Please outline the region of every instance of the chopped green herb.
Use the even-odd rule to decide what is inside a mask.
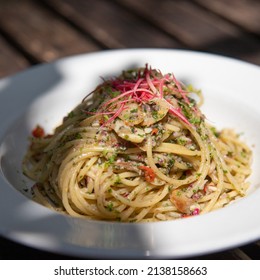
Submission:
[[[212,127],[210,128],[212,132],[215,136],[216,137],[218,138],[220,135],[220,134],[216,129],[215,127]]]
[[[246,153],[244,150],[242,151],[240,152],[242,153],[240,153],[243,158],[245,158],[247,154]]]
[[[75,114],[72,110],[68,115],[69,118],[73,118],[75,115]]]
[[[119,91],[112,91],[111,94],[112,97],[116,97],[122,93]]]
[[[80,133],[76,133],[78,134],[75,134],[75,139],[82,139],[82,137]]]
[[[108,211],[112,212],[114,208],[114,206],[112,202],[109,202],[107,206],[105,207],[109,210]]]
[[[193,124],[200,124],[201,123],[201,119],[198,117],[192,117],[194,118],[190,118],[189,121]]]
[[[187,142],[188,141],[184,139],[180,137],[181,138],[177,138],[177,143],[180,145],[185,145]]]
[[[177,193],[177,197],[178,195],[180,198],[181,194],[181,191],[177,191],[176,195]]]
[[[227,155],[228,157],[232,157],[233,156],[233,152],[232,151],[228,151]]]
[[[117,154],[113,154],[108,160],[108,161],[110,164],[114,163],[117,156]]]
[[[105,115],[103,116],[106,121],[110,118],[109,117],[108,115]]]
[[[125,155],[125,157],[124,157],[126,161],[129,161],[130,160],[130,156],[129,155]]]
[[[115,184],[120,184],[121,182],[121,180],[118,174],[117,177],[114,183]]]
[[[134,113],[138,112],[138,109],[137,108],[135,109],[130,110],[130,113]]]
[[[156,121],[158,118],[158,112],[156,111],[152,111],[152,116]]]

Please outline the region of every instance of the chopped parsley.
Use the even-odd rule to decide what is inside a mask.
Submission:
[[[115,154],[112,155],[108,160],[109,163],[112,164],[114,163],[117,156],[116,152]]]
[[[220,134],[216,129],[215,127],[211,127],[210,129],[214,135],[214,136],[218,138],[220,135]]]
[[[72,110],[68,115],[69,118],[73,118],[75,115],[75,114]]]
[[[119,175],[117,175],[116,180],[115,178],[114,184],[120,184],[121,183],[121,179]]]
[[[112,212],[114,209],[114,207],[113,202],[109,202],[106,207],[108,211]]]
[[[138,109],[136,108],[131,110],[130,109],[130,113],[137,113],[138,111]]]
[[[151,113],[153,118],[156,120],[158,119],[158,112],[153,110]]]
[[[179,145],[183,145],[184,146],[187,142],[187,140],[180,137],[178,138],[176,139],[178,140],[176,140]]]

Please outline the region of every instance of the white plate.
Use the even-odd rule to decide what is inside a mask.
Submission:
[[[248,243],[260,238],[260,132],[259,90],[260,72],[259,67],[243,62],[219,56],[179,50],[132,49],[111,51],[76,56],[45,65],[34,67],[17,75],[0,81],[0,118],[1,122],[0,133],[0,234],[13,240],[39,249],[81,257],[104,258],[184,258],[218,251]],[[70,217],[56,213],[31,201],[24,190],[30,183],[21,173],[21,161],[28,144],[27,138],[32,128],[39,123],[51,131],[76,104],[101,81],[100,77],[117,75],[124,69],[145,65],[147,63],[163,72],[174,72],[177,78],[202,89],[205,97],[205,104],[202,108],[208,119],[218,127],[231,127],[236,129],[238,133],[243,132],[245,140],[254,150],[253,174],[250,178],[252,185],[250,193],[247,197],[223,209],[205,215],[169,222],[161,222],[145,224],[128,224],[108,222],[92,221]]]

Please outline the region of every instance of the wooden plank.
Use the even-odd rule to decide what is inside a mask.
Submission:
[[[40,62],[44,61],[47,62],[62,57],[74,54],[93,51],[100,49],[100,47],[95,44],[90,40],[83,36],[73,28],[57,18],[49,11],[39,6],[32,1],[12,1],[0,1],[0,24],[5,33],[9,34],[23,50]]]
[[[251,244],[241,247],[239,248],[252,259],[255,260],[260,260],[260,240],[256,241],[258,242],[252,243]]]
[[[173,36],[177,37],[179,40],[188,46],[194,48],[202,48],[207,44],[212,43],[225,37],[230,36],[236,32],[236,29],[215,17],[213,17],[189,1],[179,1],[161,0],[163,1],[151,0],[136,1],[130,0],[122,0],[117,2],[122,3],[140,15],[145,16],[147,20],[153,21],[153,22]]]
[[[66,0],[55,0],[57,1],[47,0],[46,2],[64,16],[75,24],[81,29],[88,33],[108,48],[141,47],[168,47],[173,48],[181,46],[174,39],[155,28],[146,22],[135,16],[125,9],[115,3],[114,1],[97,0],[87,0],[89,1],[81,0],[74,1]]]
[[[246,34],[237,27],[218,16],[208,12],[204,9],[190,1],[178,1],[164,0],[160,1],[154,0],[144,0],[140,1],[132,0],[117,0],[117,2],[132,10],[140,16],[151,22],[176,38],[188,47],[194,49],[212,52],[229,56],[242,59],[253,63],[260,64],[260,56],[259,41],[255,38]],[[216,1],[207,1],[210,2],[218,2]]]
[[[62,255],[43,251],[25,246],[14,242],[7,239],[3,237],[0,237],[0,249],[1,247],[0,255],[0,259],[7,260],[17,259],[19,260],[28,259],[32,259],[37,258],[37,260],[45,260],[49,259],[56,260],[73,260],[78,258],[67,255]],[[250,260],[249,256],[239,249],[232,249],[234,250],[229,250],[221,252],[209,254],[191,258],[188,260]],[[256,257],[255,259],[260,259]]]
[[[0,256],[0,260],[31,260],[35,259],[40,260],[54,260],[77,259],[74,257],[65,255],[57,254],[46,251],[44,251],[20,244],[10,240],[4,237],[0,236],[0,249],[1,247]]]
[[[250,32],[260,35],[260,1],[256,0],[220,0],[216,1],[200,0],[194,0],[198,3],[215,13],[235,23]]]
[[[31,64],[18,52],[0,35],[0,78],[10,75],[11,75],[28,67]]]
[[[232,249],[215,253],[204,255],[192,258],[195,260],[251,260],[251,258],[244,252],[241,249],[237,248],[236,249]]]

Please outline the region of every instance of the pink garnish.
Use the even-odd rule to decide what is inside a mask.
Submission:
[[[186,103],[189,104],[190,102],[186,95],[187,93],[187,92],[183,90],[179,82],[172,73],[172,77],[175,83],[176,87],[177,87],[179,92],[182,96]]]
[[[175,109],[172,105],[169,110],[170,114],[171,113],[180,119],[185,123],[189,125],[191,125],[190,123],[181,112],[180,108]]]
[[[154,94],[156,95],[158,91],[154,85],[150,77],[150,73],[147,71],[146,75],[146,79],[147,83],[151,89]]]
[[[116,119],[116,116],[117,118],[124,109],[125,104],[123,103],[122,103],[118,110],[115,112],[113,116],[106,121],[103,125],[110,123],[115,119]]]
[[[174,82],[174,86],[170,90],[175,91],[180,93],[186,103],[189,104],[189,100],[186,95],[188,93],[182,89],[181,84],[177,80],[173,74],[167,74],[163,76],[158,78],[158,75],[154,74],[153,70],[146,65],[143,73],[143,77],[139,77],[141,76],[140,71],[138,74],[138,78],[134,81],[129,81],[118,78],[109,81],[105,81],[103,85],[111,85],[112,89],[121,93],[119,95],[102,104],[98,110],[100,111],[92,114],[109,115],[113,115],[103,125],[110,123],[118,117],[122,111],[126,109],[126,103],[131,102],[135,102],[139,104],[150,101],[155,98],[160,98],[165,100],[169,105],[169,112],[177,117],[186,124],[192,125],[182,113],[180,108],[175,108],[173,104],[168,100],[164,99],[164,93],[163,88],[166,83]],[[102,88],[102,85],[101,85],[96,88],[98,89]],[[91,112],[86,112],[91,114]]]
[[[200,211],[199,208],[195,208],[192,212],[192,215],[199,215]]]

